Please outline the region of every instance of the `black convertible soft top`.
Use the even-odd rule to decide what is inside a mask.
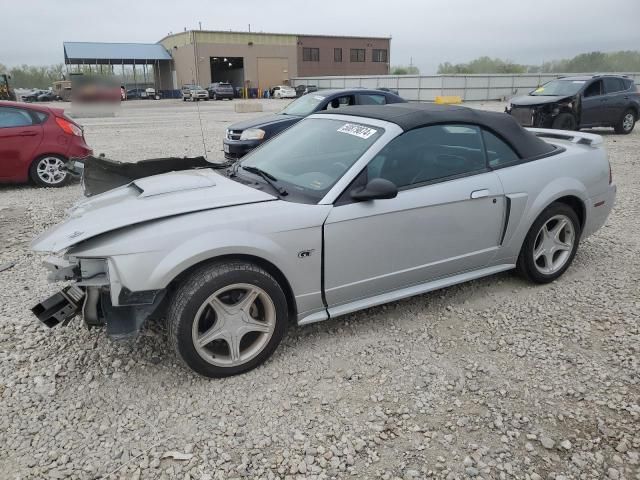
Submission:
[[[530,158],[544,155],[554,151],[556,147],[544,141],[521,127],[513,117],[505,113],[491,112],[459,106],[415,103],[399,103],[389,105],[373,106],[369,105],[345,107],[339,109],[339,111],[334,110],[319,112],[323,114],[334,114],[359,116],[391,122],[396,124],[406,131],[425,126],[448,123],[474,124],[492,131],[512,146],[521,158]]]

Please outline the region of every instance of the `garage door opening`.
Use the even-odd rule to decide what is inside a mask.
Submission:
[[[243,87],[244,79],[244,72],[243,57],[222,57],[210,57],[211,73],[212,83],[219,82],[227,82],[232,84],[236,88]]]

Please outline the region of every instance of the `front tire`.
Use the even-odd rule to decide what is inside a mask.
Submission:
[[[618,123],[614,127],[616,134],[629,134],[633,131],[636,121],[636,115],[632,109],[627,109]]]
[[[37,185],[43,187],[49,187],[58,188],[67,184],[69,180],[70,176],[64,167],[66,159],[58,155],[45,155],[36,159],[31,165],[29,171],[31,180]]]
[[[575,118],[572,114],[568,113],[561,113],[553,120],[552,127],[553,129],[566,130],[573,131],[577,129],[577,123]]]
[[[516,268],[518,273],[525,278],[536,283],[548,283],[557,279],[569,268],[576,254],[581,234],[580,222],[575,211],[564,203],[557,202],[552,204],[543,211],[532,225],[525,239],[519,255]]]
[[[228,261],[211,264],[201,267],[184,280],[176,291],[167,314],[168,337],[177,355],[185,365],[201,375],[214,378],[231,376],[251,370],[266,361],[276,349],[285,334],[288,321],[287,300],[278,282],[265,270],[253,264],[239,261]]]

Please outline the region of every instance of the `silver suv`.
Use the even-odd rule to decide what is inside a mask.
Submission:
[[[209,100],[209,93],[199,85],[193,85],[184,85],[182,88],[182,97],[183,101],[187,101],[188,98],[192,101]]]

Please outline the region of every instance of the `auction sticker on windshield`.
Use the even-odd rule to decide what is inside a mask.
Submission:
[[[374,135],[378,131],[376,130],[365,126],[354,124],[347,123],[340,127],[337,131],[341,133],[345,133],[351,135],[356,136],[363,139],[367,139]]]

